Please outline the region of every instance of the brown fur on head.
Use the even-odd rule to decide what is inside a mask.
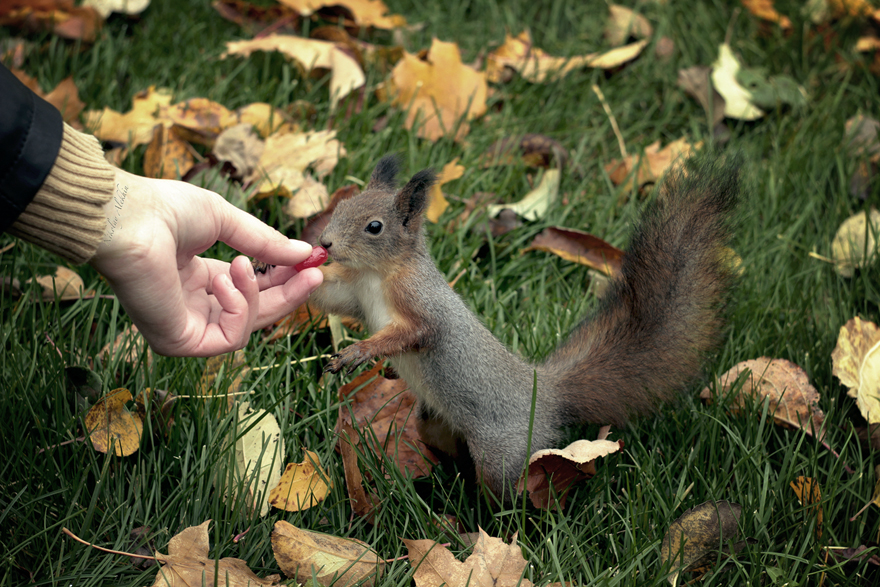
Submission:
[[[396,256],[411,254],[421,237],[422,215],[427,207],[429,190],[436,180],[436,173],[431,169],[423,170],[414,175],[408,183],[398,191],[395,180],[398,170],[398,159],[394,156],[385,156],[378,162],[364,191],[338,204],[327,226],[321,234],[320,243],[329,253],[335,262],[354,268],[379,267],[380,263]]]

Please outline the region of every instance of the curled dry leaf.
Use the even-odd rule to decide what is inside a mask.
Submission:
[[[84,293],[84,283],[81,277],[71,269],[59,265],[53,275],[46,275],[27,280],[26,283],[30,283],[34,281],[42,287],[42,299],[45,301],[51,301],[57,298],[61,301],[69,301],[78,300]]]
[[[267,36],[248,40],[226,42],[226,52],[220,57],[238,56],[247,57],[255,51],[277,51],[299,63],[304,70],[309,72],[315,69],[330,71],[330,93],[331,105],[335,107],[339,100],[364,84],[366,79],[362,69],[355,59],[338,47],[335,43],[289,35],[272,34]]]
[[[344,406],[340,406],[340,413],[338,429],[339,435],[337,445],[342,458],[347,491],[353,512],[359,516],[365,518],[369,523],[373,523],[376,509],[381,502],[374,493],[366,490],[363,477],[358,465],[358,448],[361,444],[360,439],[352,425],[344,420],[343,414]]]
[[[120,357],[122,361],[132,366],[143,360],[146,367],[151,368],[153,360],[153,355],[143,336],[139,332],[137,326],[132,324],[121,331],[116,337],[113,342],[106,345],[102,348],[98,355],[106,365],[113,364],[116,357]]]
[[[846,547],[826,547],[824,551],[832,560],[841,563],[856,563],[861,561],[867,559],[869,565],[880,567],[880,556],[871,553],[878,551],[876,547],[869,550],[865,545],[861,545],[854,549]]]
[[[156,125],[153,132],[153,137],[144,154],[144,172],[147,177],[163,179],[178,179],[187,173],[194,164],[194,158],[189,143],[182,139],[175,127],[167,127],[163,125]]]
[[[685,160],[702,147],[702,141],[692,144],[683,137],[668,144],[661,149],[659,140],[653,143],[644,149],[644,154],[629,155],[620,161],[614,160],[604,167],[614,185],[625,185],[632,189],[634,183],[636,188],[649,183],[655,183],[666,173],[683,164]]]
[[[37,2],[24,0],[26,1],[0,3],[0,26],[18,27],[30,31],[46,31],[67,39],[94,42],[98,31],[103,27],[103,19],[93,8],[85,6],[75,6],[74,0],[45,0]]]
[[[790,486],[796,495],[798,500],[810,515],[815,513],[817,522],[817,526],[816,531],[817,537],[822,538],[823,511],[821,505],[821,492],[818,480],[800,475],[795,481],[790,482]]]
[[[547,168],[552,166],[563,169],[568,161],[568,152],[560,142],[547,136],[535,133],[528,133],[519,137],[506,137],[494,142],[485,153],[482,163],[484,167],[495,165],[512,165],[519,158],[527,165]]]
[[[773,0],[742,0],[743,4],[750,13],[761,20],[778,24],[784,30],[791,30],[792,24],[789,18],[781,14],[775,9]]]
[[[559,169],[548,169],[544,173],[540,183],[521,200],[517,203],[490,205],[487,210],[490,217],[495,217],[503,210],[507,209],[511,210],[524,219],[534,221],[544,217],[549,209],[550,205],[555,202],[558,196],[561,174]]]
[[[411,129],[418,124],[418,136],[434,141],[444,136],[453,136],[459,142],[470,132],[469,121],[483,115],[486,111],[486,100],[488,92],[486,74],[462,63],[459,49],[456,44],[443,42],[435,38],[427,54],[423,57],[406,52],[392,71],[392,100],[394,105],[407,110],[406,128]]]
[[[489,81],[497,83],[509,79],[508,70],[513,70],[527,80],[533,83],[551,82],[565,76],[573,70],[588,67],[603,69],[612,69],[636,58],[647,45],[649,40],[645,39],[601,53],[598,52],[580,56],[562,57],[551,56],[533,44],[530,33],[526,30],[516,37],[507,35],[504,44],[487,56],[486,74]]]
[[[339,401],[351,400],[351,410],[341,409],[340,422],[337,426],[337,435],[342,424],[346,423],[364,431],[364,447],[378,455],[384,453],[391,457],[399,469],[414,478],[427,476],[437,461],[436,456],[422,444],[416,428],[415,397],[408,391],[409,385],[402,379],[387,379],[378,374],[382,366],[381,361],[371,370],[360,375],[339,389]]]
[[[168,546],[168,556],[157,552],[155,556],[162,565],[156,576],[153,587],[171,587],[205,585],[212,585],[218,587],[246,587],[263,586],[274,587],[279,585],[280,576],[274,575],[261,579],[248,568],[246,562],[237,558],[228,557],[217,560],[209,558],[209,542],[208,529],[210,519],[200,525],[187,528],[170,539]]]
[[[272,30],[296,32],[299,28],[300,14],[296,11],[287,6],[276,4],[265,6],[261,4],[255,4],[242,0],[214,0],[211,5],[222,17],[236,24],[245,28],[250,35],[271,25],[280,27]]]
[[[371,587],[382,572],[384,563],[369,545],[359,540],[338,537],[316,532],[300,529],[283,520],[279,520],[275,524],[271,537],[272,548],[277,563],[286,576],[293,578],[300,584],[311,584],[313,576],[320,585],[344,587],[357,584],[367,587]]]
[[[110,392],[100,400],[89,410],[84,419],[86,431],[95,449],[105,454],[110,451],[112,445],[115,456],[129,456],[138,450],[143,430],[143,423],[140,417],[127,409],[125,404],[133,399],[128,389],[120,388]]]
[[[616,4],[609,4],[609,19],[606,24],[604,34],[607,41],[613,46],[618,46],[623,44],[631,37],[642,39],[651,37],[653,33],[653,29],[650,23],[643,15],[635,13],[632,9]]]
[[[414,569],[413,577],[417,587],[439,587],[444,584],[450,587],[531,587],[533,583],[523,577],[527,563],[523,557],[521,548],[516,543],[515,533],[510,544],[506,544],[502,539],[490,537],[480,528],[480,533],[471,555],[464,561],[458,561],[448,549],[432,540],[403,540],[408,550],[410,563]]]
[[[597,440],[593,441],[579,440],[562,449],[547,449],[535,452],[530,458],[528,468],[517,483],[517,491],[521,493],[524,488],[528,490],[530,500],[535,507],[546,510],[553,510],[557,508],[564,509],[569,489],[576,483],[592,477],[596,474],[595,460],[621,450],[623,446],[623,441]]]
[[[843,277],[852,277],[857,269],[869,266],[877,256],[877,236],[880,231],[880,212],[872,208],[868,211],[860,212],[852,216],[843,222],[837,232],[832,243],[832,258],[834,262],[836,271]]]
[[[661,563],[672,563],[672,567],[678,569],[667,578],[671,584],[677,585],[679,577],[682,572],[714,562],[717,557],[716,553],[729,541],[739,534],[738,523],[742,509],[740,505],[723,500],[716,502],[706,502],[688,510],[673,522],[664,536],[661,546]]]
[[[113,13],[119,13],[129,15],[138,15],[146,9],[150,5],[150,0],[83,0],[81,6],[93,8],[102,18],[106,19]]]
[[[824,437],[824,414],[817,406],[819,394],[809,381],[807,374],[797,365],[787,360],[762,357],[757,359],[744,361],[736,365],[721,376],[717,383],[717,388],[725,393],[729,392],[738,377],[746,370],[750,371],[746,380],[738,395],[734,399],[734,406],[743,406],[756,400],[769,399],[768,413],[772,415],[777,424],[787,427],[799,428],[809,434],[817,436],[821,441]],[[703,388],[700,398],[709,401],[713,395],[709,388]]]
[[[288,463],[277,485],[272,488],[269,495],[269,503],[274,507],[288,511],[301,511],[310,508],[324,500],[329,493],[332,485],[326,472],[321,469],[318,455],[311,451],[305,450],[303,463]]]
[[[18,69],[11,69],[12,73],[26,86],[39,96],[51,104],[61,112],[63,120],[75,128],[79,129],[83,128],[78,119],[85,106],[78,96],[78,91],[72,76],[65,78],[49,93],[44,93],[37,80]]]
[[[238,406],[238,417],[235,425],[229,432],[226,442],[234,447],[234,468],[219,472],[216,483],[229,507],[237,507],[240,499],[253,511],[264,517],[269,511],[270,489],[277,486],[281,477],[281,468],[284,461],[285,447],[278,422],[272,414],[262,409],[251,411],[248,402],[240,402]]]
[[[880,162],[880,122],[860,113],[846,121],[845,125],[846,145],[846,152],[853,157],[867,157],[874,162]]]
[[[724,98],[716,91],[711,82],[710,78],[712,70],[708,67],[702,66],[694,66],[679,70],[677,83],[683,90],[697,100],[711,118],[713,128],[724,119],[725,104]]]
[[[458,164],[458,157],[452,161],[446,164],[438,175],[436,183],[430,188],[428,209],[425,214],[428,221],[436,223],[449,204],[442,191],[443,185],[461,177],[464,173],[465,167]]]
[[[283,4],[295,9],[304,16],[308,16],[324,7],[342,7],[351,13],[355,25],[366,27],[373,27],[381,29],[392,29],[405,26],[407,22],[403,16],[395,14],[388,14],[388,8],[382,0],[278,0]]]
[[[553,253],[566,260],[595,269],[609,276],[619,274],[624,252],[601,239],[585,232],[561,227],[549,227],[538,235],[522,252],[537,250]]]
[[[250,123],[243,123],[228,128],[219,134],[212,151],[217,160],[232,167],[232,176],[239,179],[252,175],[261,157],[265,147],[265,143],[254,131],[254,125]]]
[[[855,317],[840,328],[836,346],[832,353],[833,373],[847,388],[847,395],[856,398],[858,407],[863,417],[869,422],[869,426],[880,423],[880,329],[872,322]]]
[[[713,64],[711,77],[714,88],[724,98],[725,106],[724,114],[731,118],[749,121],[763,117],[765,113],[753,103],[753,95],[737,81],[737,74],[741,68],[739,61],[735,57],[729,44],[723,42],[719,48],[719,56]]]

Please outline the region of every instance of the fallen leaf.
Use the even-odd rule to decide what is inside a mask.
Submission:
[[[351,407],[341,411],[340,423],[336,427],[339,436],[341,423],[347,423],[361,430],[365,441],[364,447],[376,454],[387,454],[399,469],[413,478],[428,476],[437,460],[436,456],[421,443],[416,427],[415,398],[408,390],[409,385],[402,379],[387,379],[378,375],[383,363],[379,362],[372,370],[363,373],[339,389],[339,401],[351,400]]]
[[[725,105],[724,98],[713,88],[710,77],[712,68],[701,66],[695,66],[679,70],[677,84],[701,104],[705,111],[711,118],[711,123],[713,128],[724,119]]]
[[[353,20],[356,25],[367,27],[373,27],[381,29],[392,29],[405,26],[407,22],[403,16],[395,14],[387,14],[389,8],[380,0],[278,0],[283,4],[295,9],[304,16],[308,16],[324,7],[333,6],[341,6],[345,8],[351,13]]]
[[[380,505],[380,499],[372,492],[368,492],[364,486],[364,479],[358,465],[358,448],[361,444],[360,438],[350,423],[345,421],[344,414],[344,407],[340,406],[337,447],[342,458],[347,491],[353,512],[373,524],[376,510]]]
[[[680,573],[704,565],[707,557],[711,558],[711,563],[715,562],[717,552],[723,549],[724,545],[739,534],[738,523],[742,509],[740,505],[726,501],[712,502],[708,501],[688,510],[673,522],[664,536],[661,546],[661,563],[669,562],[676,570],[667,579],[673,585],[677,585]]]
[[[119,13],[129,15],[137,15],[144,11],[150,4],[150,0],[83,0],[81,6],[93,8],[101,17],[105,19],[113,13]]]
[[[272,587],[279,585],[280,576],[274,575],[261,579],[248,568],[246,562],[237,558],[227,557],[217,560],[209,559],[209,542],[208,529],[210,519],[200,525],[187,528],[170,539],[168,546],[168,555],[156,552],[155,557],[162,563],[152,587],[177,587],[207,585],[218,587],[252,587],[256,585]]]
[[[42,287],[42,299],[45,301],[52,301],[56,299],[63,301],[70,301],[77,300],[85,294],[84,289],[84,283],[81,277],[71,269],[61,266],[57,266],[54,275],[46,275],[27,280],[25,283],[30,283],[34,281]]]
[[[125,328],[118,334],[113,342],[105,345],[98,354],[105,364],[112,364],[115,357],[121,357],[121,360],[131,366],[137,365],[142,359],[146,369],[152,368],[153,355],[143,336],[139,332],[137,325],[131,324]]]
[[[568,152],[560,142],[544,135],[533,133],[529,133],[518,137],[506,137],[495,142],[491,145],[482,159],[482,163],[484,167],[495,165],[512,165],[519,158],[527,165],[547,168],[552,166],[563,169],[568,161]]]
[[[284,459],[285,447],[278,422],[272,414],[263,409],[251,410],[248,402],[239,402],[237,424],[230,431],[226,442],[234,447],[234,467],[229,470],[220,472],[217,478],[217,484],[229,507],[237,507],[240,499],[253,511],[263,517],[269,512],[270,489],[277,486],[281,477],[281,470]]]
[[[869,565],[880,566],[880,556],[870,554],[871,551],[876,552],[878,547],[874,547],[869,550],[865,545],[861,545],[855,549],[846,547],[825,547],[824,552],[832,558],[835,562],[842,563],[857,563],[863,560],[867,559]]]
[[[609,4],[609,10],[610,14],[604,30],[604,36],[611,45],[616,47],[623,44],[631,37],[642,39],[651,37],[653,33],[653,28],[647,19],[642,15],[635,12],[630,8],[614,4]]]
[[[880,423],[880,329],[872,322],[855,317],[840,328],[836,346],[832,353],[833,368],[832,372],[847,388],[847,395],[856,398],[858,407],[863,417],[872,425]]]
[[[514,70],[525,79],[533,83],[543,83],[558,80],[572,71],[585,67],[608,69],[618,67],[637,57],[648,44],[649,40],[645,39],[601,53],[591,53],[586,55],[566,57],[555,57],[534,46],[529,31],[525,30],[516,37],[506,35],[504,44],[487,56],[486,71],[487,80],[496,83],[508,79],[507,70]]]
[[[126,144],[132,147],[149,143],[153,137],[153,130],[156,125],[161,123],[160,115],[164,108],[171,104],[172,96],[171,91],[166,89],[157,89],[152,85],[148,90],[142,91],[134,96],[132,108],[129,112],[122,114],[106,107],[101,111],[87,111],[84,115],[85,125],[95,136],[104,141]]]
[[[807,374],[797,365],[787,360],[762,357],[757,359],[740,362],[721,376],[718,380],[716,389],[725,393],[729,391],[742,372],[749,369],[750,373],[739,393],[734,399],[734,406],[741,407],[756,400],[769,399],[768,413],[772,415],[776,423],[785,427],[798,428],[811,435],[815,435],[821,441],[824,437],[824,414],[817,406],[819,394],[809,381]],[[707,387],[702,390],[700,397],[704,400],[711,400],[712,391]]]
[[[779,13],[775,8],[773,4],[773,0],[742,0],[742,3],[751,14],[762,20],[779,24],[783,30],[791,30],[792,24],[789,18]]]
[[[621,450],[623,446],[623,441],[597,440],[593,441],[579,440],[562,449],[546,449],[538,451],[531,455],[527,469],[517,482],[517,492],[521,493],[524,489],[528,490],[530,500],[536,508],[547,510],[564,509],[569,491],[574,484],[596,475],[595,460]]]
[[[212,150],[213,155],[219,162],[227,164],[232,168],[231,176],[240,179],[253,174],[265,149],[265,143],[254,131],[254,125],[249,123],[242,123],[228,128],[219,134]]]
[[[363,86],[366,80],[364,73],[357,61],[338,47],[335,43],[289,35],[272,34],[264,37],[240,41],[231,41],[226,43],[226,51],[221,58],[237,55],[245,58],[255,51],[277,51],[288,57],[297,61],[306,72],[316,69],[330,70],[330,92],[331,106],[335,107],[339,100],[354,90]]]
[[[236,120],[243,124],[249,124],[254,127],[263,139],[275,133],[284,134],[299,132],[299,129],[286,112],[267,103],[258,102],[247,105],[238,109],[234,113]]]
[[[815,513],[817,522],[816,534],[819,539],[822,535],[823,513],[821,505],[821,493],[818,481],[808,477],[800,476],[794,481],[790,482],[790,486],[795,493],[802,506],[811,514]]]
[[[152,417],[153,423],[152,429],[156,432],[160,432],[166,435],[169,433],[174,422],[173,408],[178,397],[171,392],[166,390],[154,390],[150,388],[146,388],[135,400],[138,414],[142,421],[146,421],[148,414]],[[148,404],[151,409],[148,412]]]
[[[222,130],[238,122],[236,114],[230,111],[223,105],[205,98],[193,98],[178,103],[169,105],[161,110],[161,122],[166,126],[173,126],[182,139],[187,141],[208,146],[213,146],[215,140]]]
[[[438,175],[437,180],[431,188],[429,194],[429,201],[428,208],[425,215],[429,222],[436,223],[449,204],[444,195],[442,189],[443,185],[461,177],[464,173],[465,167],[458,164],[458,157],[446,164]]]
[[[140,417],[130,411],[125,407],[126,403],[132,400],[132,395],[127,389],[119,388],[110,392],[100,400],[89,410],[84,419],[86,431],[95,449],[105,454],[110,451],[112,446],[115,456],[129,456],[138,450],[143,430],[143,423]]]
[[[18,27],[30,32],[39,32],[46,31],[67,39],[84,41],[90,43],[95,41],[98,32],[102,27],[104,21],[94,9],[86,6],[75,6],[73,0],[8,0],[0,5],[0,26]]]
[[[174,127],[169,128],[163,125],[154,126],[153,137],[144,154],[144,170],[145,176],[160,179],[180,179],[194,165],[194,158],[189,144],[179,136]]]
[[[438,587],[443,584],[449,587],[531,587],[533,583],[523,577],[527,563],[523,557],[521,549],[516,543],[516,533],[512,538],[511,544],[506,544],[499,538],[491,538],[480,528],[480,535],[470,556],[463,562],[457,560],[447,548],[432,540],[403,540],[408,550],[410,563],[414,569],[413,577],[417,587]]]
[[[208,358],[198,388],[198,395],[206,398],[215,397],[226,397],[228,407],[232,407],[241,386],[243,379],[249,368],[245,363],[245,355],[243,350]],[[233,379],[226,388],[221,388],[217,383],[218,376],[222,374],[226,379]]]
[[[289,28],[290,32],[298,31],[301,18],[299,12],[287,6],[276,4],[267,6],[255,4],[242,0],[215,0],[211,5],[222,17],[243,27],[253,36],[254,31],[265,29],[268,25],[277,26],[283,22],[287,25],[275,29],[285,31]]]
[[[305,170],[311,168],[319,178],[326,176],[346,154],[345,148],[336,138],[335,130],[301,132],[300,133],[276,134],[268,138],[257,168],[247,181],[258,182],[254,197],[258,198],[273,194],[291,198],[293,203],[285,210],[294,218],[304,218],[324,210],[328,202],[326,187],[315,181]]]
[[[566,260],[593,268],[609,276],[619,274],[624,252],[601,239],[585,232],[559,227],[548,227],[533,239],[531,243],[520,252],[526,252],[536,250],[552,253]]]
[[[735,57],[729,44],[723,42],[719,47],[719,56],[712,66],[711,80],[716,91],[724,98],[725,104],[724,115],[731,118],[749,121],[763,117],[765,113],[753,104],[752,94],[737,81],[737,74],[741,68],[739,61]]]
[[[856,52],[867,52],[880,50],[880,37],[872,36],[866,36],[858,38],[855,47]]]
[[[10,71],[26,86],[61,112],[63,120],[74,127],[79,129],[83,128],[78,119],[85,105],[79,98],[78,91],[72,76],[67,77],[58,84],[53,90],[48,93],[43,92],[37,80],[21,70],[12,68]]]
[[[613,184],[626,186],[630,189],[650,183],[656,183],[664,174],[677,168],[688,158],[703,146],[701,141],[693,144],[683,137],[668,144],[661,149],[659,140],[653,143],[644,149],[644,154],[629,155],[622,160],[615,160],[604,166]]]
[[[846,143],[846,152],[853,157],[867,157],[874,162],[880,162],[880,122],[860,113],[846,121],[845,125]]]
[[[269,503],[274,507],[288,511],[300,511],[308,509],[324,500],[329,493],[332,485],[329,481],[329,476],[321,469],[318,455],[311,451],[305,450],[303,463],[289,463],[282,474],[277,485],[272,488],[269,494]]]
[[[346,587],[358,583],[364,587],[371,587],[384,570],[384,563],[369,545],[356,539],[343,538],[301,529],[296,527],[285,521],[280,520],[275,523],[271,538],[273,552],[277,563],[286,576],[293,578],[300,584],[310,584],[313,577],[323,586]]]
[[[407,109],[405,128],[411,129],[418,124],[417,136],[435,141],[444,136],[453,136],[456,141],[462,140],[470,130],[469,121],[483,115],[486,111],[486,102],[488,87],[484,73],[462,63],[457,44],[443,42],[435,38],[424,58],[406,52],[392,71],[392,102],[397,107]]]
[[[490,205],[487,210],[490,217],[497,216],[502,210],[507,209],[511,210],[524,219],[531,221],[535,221],[545,216],[551,204],[557,200],[561,175],[560,170],[556,169],[547,169],[538,185],[517,203]]]
[[[856,269],[864,268],[872,264],[877,255],[877,236],[880,231],[880,213],[872,207],[870,210],[857,213],[843,222],[839,228],[832,243],[832,257],[837,273],[844,277],[853,277]]]

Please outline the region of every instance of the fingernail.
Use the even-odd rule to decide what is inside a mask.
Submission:
[[[307,255],[311,253],[313,247],[306,242],[294,239],[290,239],[290,243],[293,248],[297,250],[295,251],[300,254]]]

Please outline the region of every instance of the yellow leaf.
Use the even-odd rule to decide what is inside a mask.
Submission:
[[[308,509],[324,500],[329,493],[331,486],[324,480],[330,478],[320,467],[318,455],[311,451],[306,450],[303,463],[289,463],[280,478],[279,482],[269,493],[269,503],[274,507],[288,511],[299,511]]]
[[[113,444],[114,453],[118,456],[129,456],[138,450],[143,428],[143,424],[140,417],[126,409],[125,404],[133,399],[128,389],[120,388],[112,391],[94,405],[85,416],[85,427],[91,441],[96,450],[103,453],[107,453]]]
[[[84,283],[81,277],[74,271],[66,267],[58,266],[55,271],[54,275],[47,275],[38,277],[33,279],[43,288],[42,297],[43,300],[51,301],[57,298],[63,301],[77,300],[83,295]],[[28,279],[26,283],[32,282]]]
[[[557,199],[561,174],[558,169],[547,169],[538,186],[531,191],[521,201],[510,204],[501,204],[489,206],[488,211],[490,217],[494,217],[504,209],[510,209],[520,216],[527,220],[534,221],[543,217],[549,209],[550,204]]]
[[[790,486],[795,493],[798,499],[804,507],[810,506],[807,511],[816,512],[817,518],[817,526],[816,533],[819,538],[822,534],[823,512],[821,505],[821,494],[818,481],[808,477],[800,476],[794,481],[790,482]]]
[[[449,204],[443,194],[441,187],[445,184],[462,177],[465,169],[464,166],[458,164],[458,157],[452,161],[446,164],[441,172],[438,176],[437,181],[432,187],[429,194],[429,203],[426,215],[428,221],[436,223]]]
[[[840,328],[837,344],[832,354],[833,372],[848,389],[846,394],[857,399],[857,404],[862,415],[871,425],[880,423],[880,329],[874,323],[855,317]]]
[[[783,30],[787,30],[791,28],[792,24],[789,18],[779,13],[775,8],[773,4],[773,0],[742,0],[743,4],[749,12],[758,18],[770,22],[777,23]]]
[[[85,127],[92,130],[93,134],[101,140],[126,144],[133,146],[149,143],[153,137],[153,128],[160,123],[160,117],[162,110],[171,104],[172,95],[170,89],[157,89],[153,85],[148,89],[134,96],[132,108],[128,113],[122,114],[106,107],[101,111],[87,111],[84,115]]]
[[[713,63],[711,77],[714,88],[724,99],[725,103],[724,115],[729,117],[741,120],[751,121],[763,117],[765,113],[752,103],[752,94],[738,83],[735,76],[741,68],[740,64],[734,55],[729,44],[723,42],[719,48],[719,55],[717,60]]]
[[[832,257],[834,261],[836,270],[842,277],[853,277],[856,268],[866,267],[872,263],[877,254],[877,243],[876,236],[880,228],[880,212],[873,208],[868,211],[858,213],[845,220],[839,228],[832,243]]]
[[[278,0],[283,4],[295,9],[304,16],[310,15],[321,8],[329,6],[342,6],[348,9],[353,16],[355,24],[362,26],[383,29],[391,29],[406,26],[406,21],[403,16],[395,14],[387,14],[389,8],[380,0]]]

